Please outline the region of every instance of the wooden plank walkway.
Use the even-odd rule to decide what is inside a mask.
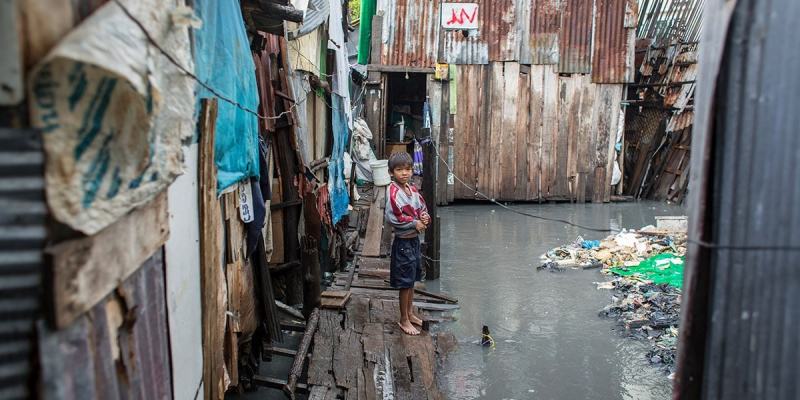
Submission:
[[[309,399],[350,399],[367,400],[393,398],[398,400],[413,399],[443,399],[444,397],[437,384],[437,367],[442,356],[454,347],[455,339],[450,333],[431,334],[427,329],[431,324],[446,319],[441,311],[427,311],[428,308],[449,310],[457,308],[456,301],[445,295],[415,293],[415,304],[419,304],[418,313],[425,321],[425,328],[419,336],[404,335],[395,322],[399,320],[398,292],[388,286],[389,259],[358,256],[351,268],[356,268],[350,287],[351,297],[343,310],[322,309],[320,315],[319,327],[315,333],[312,353],[308,369],[307,385],[310,392]],[[344,290],[350,275],[349,271],[336,274],[333,286],[328,290]]]

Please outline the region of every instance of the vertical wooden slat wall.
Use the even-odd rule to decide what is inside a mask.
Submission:
[[[524,65],[514,62],[494,62],[488,65],[464,65],[458,67],[458,101],[454,124],[455,173],[465,184],[455,183],[455,199],[485,200],[475,189],[492,199],[513,201],[560,200],[609,202],[611,193],[610,183],[614,157],[614,145],[621,113],[622,85],[598,85],[590,83],[591,77],[585,74],[561,76],[555,73],[556,65]]]

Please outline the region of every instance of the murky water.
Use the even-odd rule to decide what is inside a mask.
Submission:
[[[612,320],[598,318],[598,311],[610,302],[611,291],[597,290],[593,282],[606,279],[597,271],[536,272],[540,255],[549,249],[574,240],[580,234],[586,239],[600,239],[608,234],[586,232],[577,228],[521,216],[491,205],[457,205],[440,208],[442,232],[441,279],[427,283],[429,288],[443,290],[459,298],[461,307],[456,313],[456,321],[443,324],[438,328],[452,331],[459,340],[459,348],[447,359],[443,387],[449,399],[643,399],[669,399],[671,383],[663,372],[649,365],[644,355],[648,348],[644,343],[622,337]],[[516,206],[528,212],[600,228],[636,228],[655,223],[654,216],[685,214],[681,208],[660,203],[642,202],[598,205],[549,204]],[[472,342],[478,339],[483,324],[489,326],[497,343],[494,349],[484,348]]]

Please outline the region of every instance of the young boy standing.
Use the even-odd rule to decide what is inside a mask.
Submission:
[[[419,234],[423,232],[430,223],[430,219],[425,202],[418,190],[410,182],[413,172],[413,159],[407,152],[391,154],[388,164],[389,171],[393,178],[393,182],[388,186],[385,214],[386,221],[393,227],[394,237],[391,253],[390,276],[390,286],[399,289],[400,307],[400,317],[399,326],[406,334],[417,335],[421,332],[416,326],[422,327],[422,320],[412,312],[414,287],[415,282],[421,280],[421,254]]]

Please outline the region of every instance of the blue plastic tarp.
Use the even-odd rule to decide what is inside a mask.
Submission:
[[[243,20],[239,1],[196,0],[194,5],[198,16],[202,21],[202,27],[194,32],[196,73],[200,81],[213,88],[216,93],[239,104],[239,106],[218,98],[218,112],[216,124],[215,153],[215,162],[217,167],[218,193],[244,179],[259,176],[258,149],[258,120],[256,115],[241,108],[256,111],[259,103],[254,64]],[[202,85],[198,85],[198,99],[218,97]]]
[[[336,94],[332,94],[332,126],[334,139],[334,143],[328,167],[328,180],[333,224],[337,224],[343,216],[348,214],[349,197],[344,175],[344,162],[343,157],[347,144],[349,136],[348,124],[344,109],[345,105],[342,97]]]

